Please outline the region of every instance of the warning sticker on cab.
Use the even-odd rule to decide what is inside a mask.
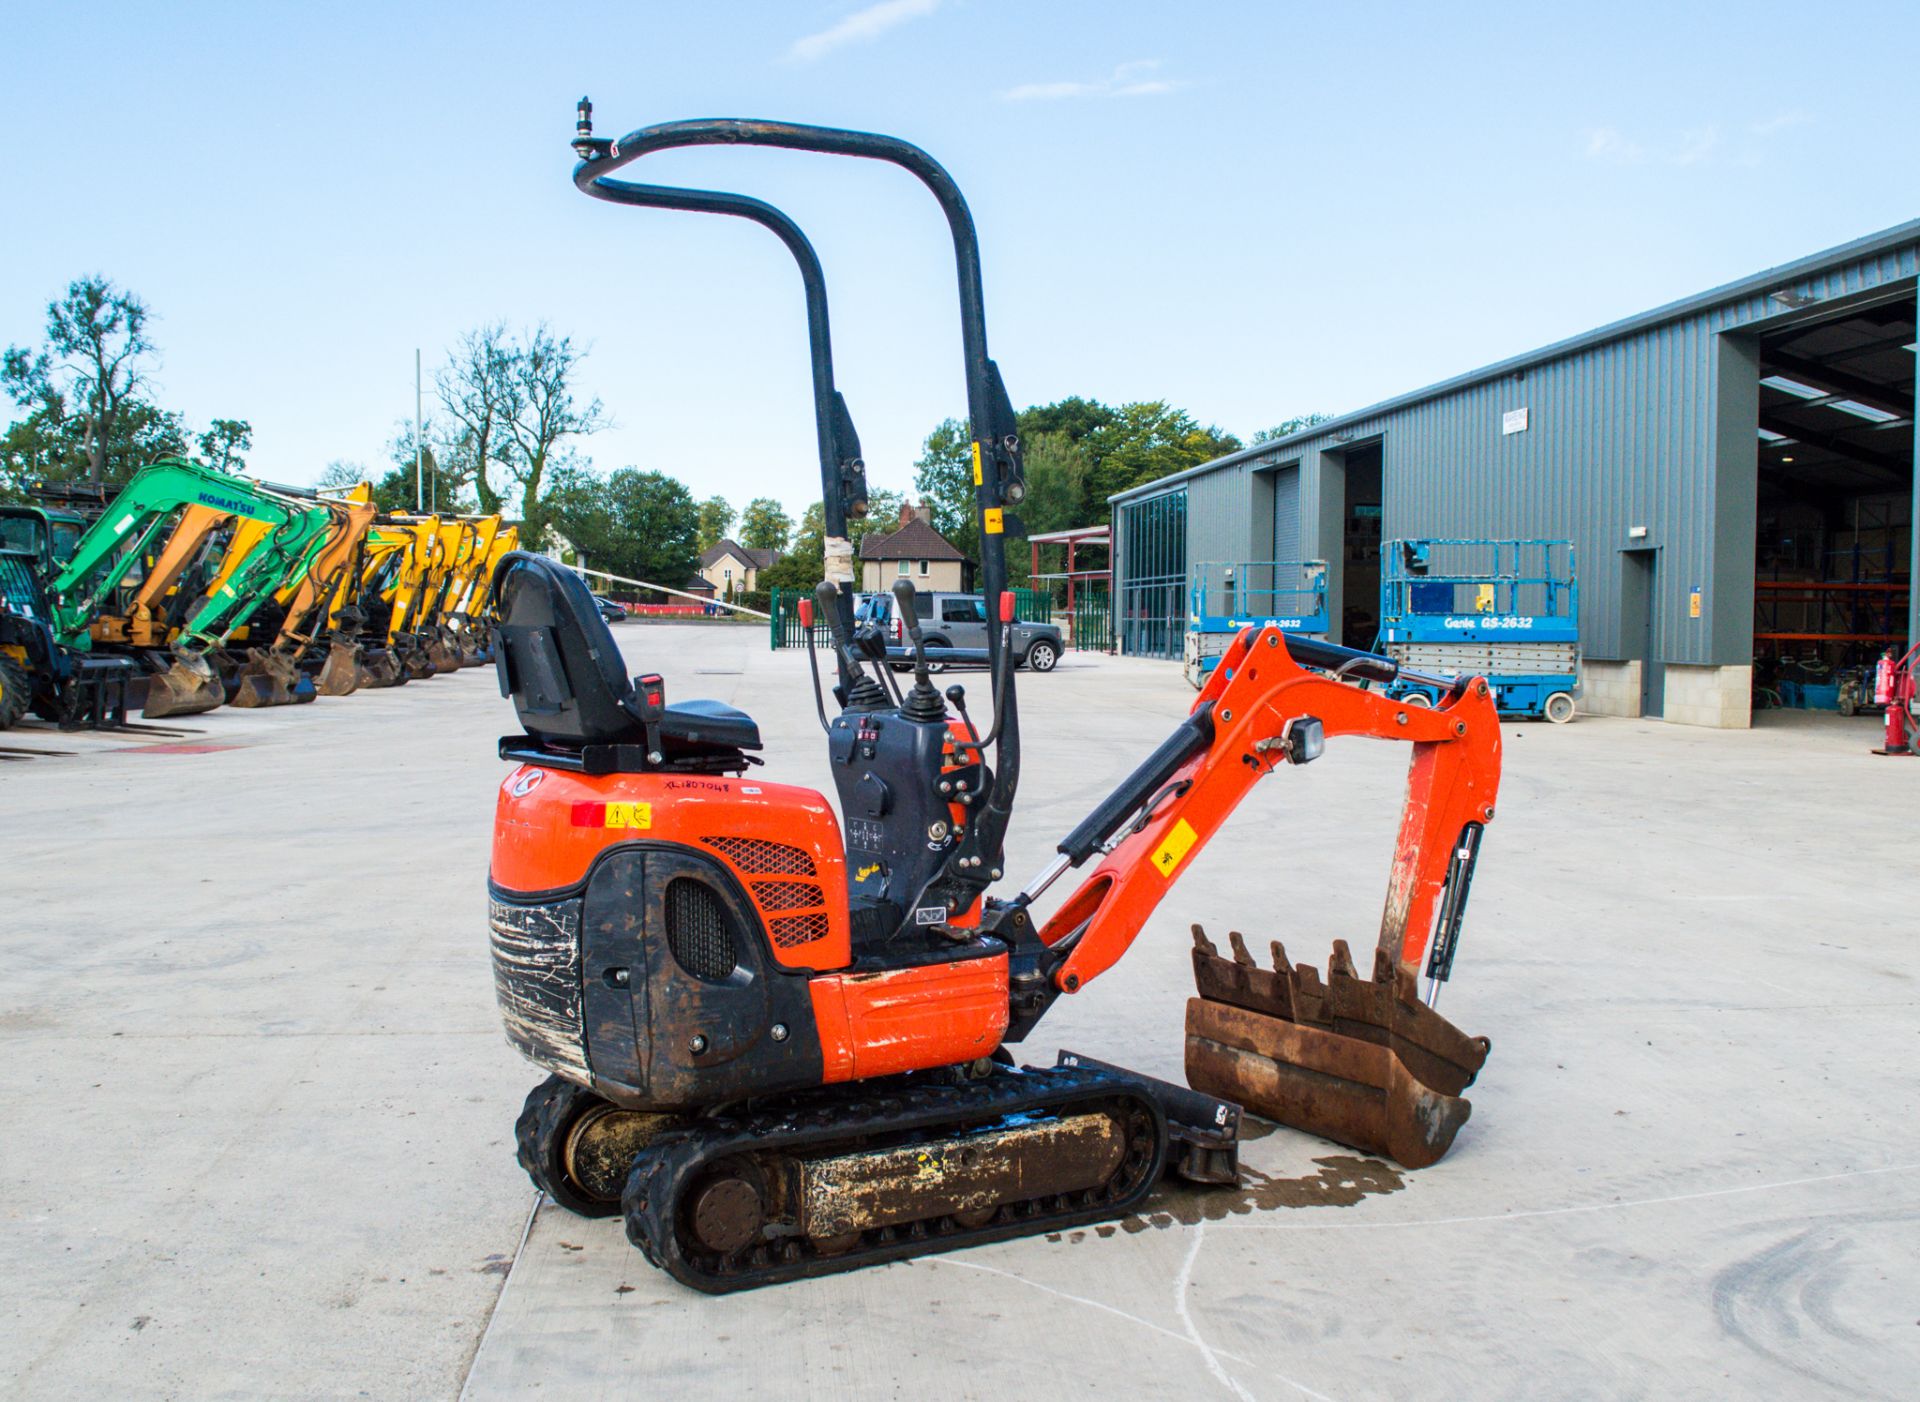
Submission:
[[[1198,840],[1198,832],[1184,819],[1177,819],[1167,838],[1154,854],[1152,860],[1154,868],[1164,877],[1170,878]]]
[[[647,830],[651,828],[651,802],[616,802],[600,803],[586,802],[571,804],[571,824],[576,827]]]

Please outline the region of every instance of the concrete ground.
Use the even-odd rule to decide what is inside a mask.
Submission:
[[[1873,722],[1791,716],[1741,734],[1611,720],[1507,727],[1505,791],[1487,841],[1446,1013],[1495,1044],[1457,1147],[1439,1166],[1411,1173],[1281,1128],[1246,1143],[1242,1187],[1208,1194],[1168,1189],[1137,1219],[731,1297],[702,1298],[650,1269],[610,1222],[540,1207],[512,1158],[511,1125],[534,1073],[499,1036],[487,963],[484,884],[498,736],[513,722],[486,671],[289,710],[187,718],[175,737],[0,736],[6,908],[0,946],[0,1393],[10,1397],[897,1397],[1910,1397],[1920,1390],[1920,999],[1913,826],[1920,764],[1872,758]],[[1049,1063],[1060,1044],[1177,1080],[1190,922],[1284,940],[1296,958],[1317,959],[1336,935],[1365,945],[1377,920],[1405,753],[1355,740],[1263,784],[1186,875],[1120,967],[1052,1012],[1022,1056]],[[1020,878],[1191,703],[1174,667],[1076,655],[1022,687],[1028,749],[1011,874]],[[827,786],[801,656],[768,652],[760,629],[628,624],[618,630],[631,664],[665,672],[671,695],[734,701],[761,720],[775,776]]]

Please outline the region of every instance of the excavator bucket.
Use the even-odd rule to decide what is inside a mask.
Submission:
[[[1487,1039],[1467,1036],[1419,999],[1416,976],[1387,949],[1377,951],[1372,978],[1359,976],[1346,941],[1335,941],[1324,983],[1311,965],[1292,965],[1278,940],[1271,943],[1272,969],[1257,966],[1238,931],[1229,934],[1233,958],[1224,957],[1198,924],[1194,926],[1194,966],[1198,996],[1188,1002],[1186,1029],[1186,1072],[1192,1088],[1236,1102],[1267,1118],[1417,1168],[1434,1163],[1447,1152],[1472,1109],[1462,1093],[1473,1082],[1491,1047]]]
[[[230,704],[241,709],[307,703],[313,701],[318,693],[313,680],[300,670],[292,657],[272,649],[256,649],[250,658],[239,670],[229,697]]]
[[[363,647],[360,658],[359,685],[364,688],[377,689],[404,685],[408,679],[400,656],[394,648],[388,646],[376,647]]]
[[[435,674],[447,674],[459,670],[462,664],[459,652],[447,630],[442,627],[437,627],[424,635],[425,652]]]
[[[206,656],[188,657],[174,655],[166,669],[148,677],[142,717],[151,720],[211,711],[226,702],[226,690],[212,662]]]
[[[361,645],[355,642],[335,641],[329,647],[327,655],[318,672],[317,687],[319,694],[331,697],[350,695],[362,685],[363,657],[364,651]]]
[[[431,678],[439,673],[421,639],[414,634],[400,634],[393,639],[393,650],[397,655],[401,674],[405,680],[422,680]]]

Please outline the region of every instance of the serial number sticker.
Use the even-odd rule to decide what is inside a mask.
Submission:
[[[571,825],[578,827],[643,830],[650,829],[652,825],[651,802],[610,802],[606,803],[576,803],[571,806]]]
[[[1152,857],[1154,868],[1164,877],[1170,877],[1198,841],[1198,833],[1185,819],[1177,819],[1167,838]]]

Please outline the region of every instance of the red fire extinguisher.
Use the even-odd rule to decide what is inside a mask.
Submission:
[[[1897,658],[1895,648],[1888,647],[1875,669],[1874,703],[1885,707],[1885,731],[1883,747],[1872,752],[1877,755],[1914,756],[1913,723],[1910,711],[1916,695],[1916,673],[1920,668],[1920,643]]]

